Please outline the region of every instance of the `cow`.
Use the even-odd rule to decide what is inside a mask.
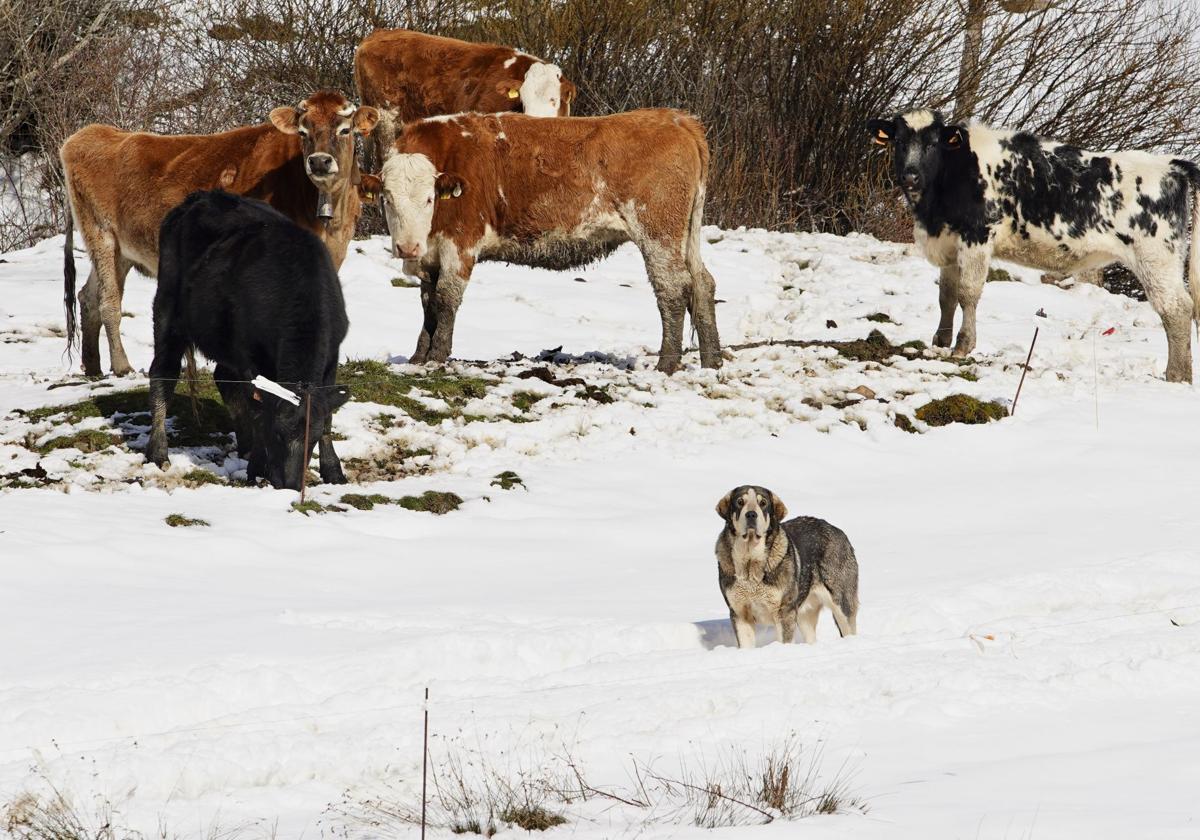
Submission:
[[[558,270],[581,266],[603,257],[624,242],[632,241],[642,254],[663,322],[658,370],[671,373],[680,366],[685,309],[690,312],[698,332],[701,362],[706,367],[719,367],[721,356],[715,317],[714,281],[700,259],[700,237],[709,155],[702,125],[690,114],[668,109],[650,109],[603,117],[540,119],[518,114],[463,114],[406,122],[382,168],[383,200],[394,256],[405,260],[405,270],[420,277],[424,319],[412,363],[443,362],[450,356],[456,314],[476,261],[494,260]]]
[[[475,43],[400,29],[378,29],[366,37],[355,50],[354,77],[362,101],[379,109],[383,117],[369,145],[373,147],[371,156],[376,158],[394,142],[396,125],[426,117],[472,111],[486,113],[515,111],[538,117],[568,116],[577,91],[558,66],[506,46]]]
[[[1168,342],[1167,381],[1191,382],[1190,328],[1200,311],[1200,237],[1194,235],[1200,214],[1200,168],[1190,161],[1135,151],[1098,153],[1023,132],[972,124],[950,124],[936,111],[919,109],[868,122],[875,143],[891,149],[892,176],[900,187],[914,219],[914,238],[928,260],[940,269],[939,292],[941,316],[933,344],[949,348],[957,306],[964,316],[953,350],[955,356],[966,356],[976,347],[976,310],[993,256],[1052,273],[1071,274],[1119,262],[1136,274],[1163,322]],[[1191,297],[1184,286],[1185,259]]]
[[[330,253],[317,235],[301,227],[265,203],[218,191],[194,192],[164,217],[158,247],[159,278],[153,305],[154,357],[150,369],[151,433],[146,459],[164,467],[169,462],[165,411],[180,374],[182,356],[192,347],[216,363],[213,376],[233,420],[239,454],[248,459],[248,480],[266,477],[274,487],[299,490],[311,453],[311,443],[319,439],[320,476],[326,483],[346,483],[342,468],[332,444],[331,414],[348,400],[348,390],[335,385],[340,346],[349,328],[341,286]],[[261,376],[298,394],[299,405],[249,383]]]
[[[217,188],[263,200],[316,234],[327,244],[336,268],[341,265],[361,211],[353,134],[369,134],[379,117],[374,107],[359,107],[335,91],[319,91],[298,104],[273,109],[268,123],[215,134],[174,136],[128,132],[97,123],[80,129],[64,142],[61,152],[69,204],[64,263],[64,286],[69,349],[75,340],[75,274],[72,231],[77,224],[92,261],[92,271],[78,298],[82,314],[82,364],[85,375],[100,376],[99,338],[101,325],[107,334],[112,372],[120,377],[133,372],[120,338],[121,303],[126,275],[132,266],[148,276],[157,275],[159,226],[168,212],[194,190]]]

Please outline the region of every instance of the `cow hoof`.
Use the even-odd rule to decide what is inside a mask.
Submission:
[[[669,376],[675,373],[679,368],[679,364],[676,362],[669,362],[664,359],[661,359],[656,367],[657,370]]]
[[[1192,384],[1192,376],[1190,371],[1175,371],[1167,370],[1165,377],[1167,382],[1171,383]]]
[[[322,471],[321,476],[322,483],[326,484],[337,485],[347,484],[348,480],[339,466],[336,470],[327,471]]]
[[[115,377],[126,377],[134,374],[136,372],[130,365],[126,364],[124,365],[114,365],[112,372]]]
[[[951,339],[949,335],[945,335],[940,331],[934,334],[932,341],[933,347],[948,348],[951,346]]]

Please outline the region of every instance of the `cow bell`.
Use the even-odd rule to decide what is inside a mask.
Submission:
[[[319,193],[316,214],[318,219],[327,221],[333,219],[333,203],[330,194],[323,191]]]

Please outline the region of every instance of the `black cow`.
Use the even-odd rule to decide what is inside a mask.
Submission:
[[[321,480],[330,483],[346,482],[331,440],[331,414],[349,399],[347,389],[334,386],[340,346],[349,328],[341,287],[329,254],[321,240],[264,203],[220,191],[195,192],[166,216],[160,229],[159,281],[153,307],[155,351],[150,371],[152,422],[148,459],[162,466],[167,463],[166,409],[180,373],[182,355],[192,346],[216,363],[214,378],[234,422],[239,454],[249,458],[248,478],[267,477],[276,488],[298,489],[312,451],[304,447],[307,402],[311,398],[310,442],[319,438]],[[261,375],[299,394],[300,406],[246,383]]]
[[[1136,151],[1097,153],[1031,135],[977,124],[947,124],[937,112],[916,110],[868,123],[876,143],[891,148],[894,179],[902,189],[914,217],[914,238],[932,264],[940,268],[941,319],[933,343],[948,348],[957,306],[964,316],[954,349],[955,356],[971,353],[976,343],[976,311],[992,256],[1047,271],[1070,274],[1120,261],[1137,275],[1166,330],[1169,351],[1166,378],[1170,381],[1191,382],[1190,328],[1200,308],[1200,237],[1188,234],[1200,221],[1200,168],[1190,161]],[[1191,296],[1185,287],[1185,259]]]

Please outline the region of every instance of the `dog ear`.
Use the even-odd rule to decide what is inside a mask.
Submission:
[[[786,506],[781,499],[777,496],[772,495],[773,516],[776,523],[782,523],[787,515],[787,510]]]
[[[727,517],[732,495],[732,491],[721,498],[716,507],[716,511],[723,519]]]

